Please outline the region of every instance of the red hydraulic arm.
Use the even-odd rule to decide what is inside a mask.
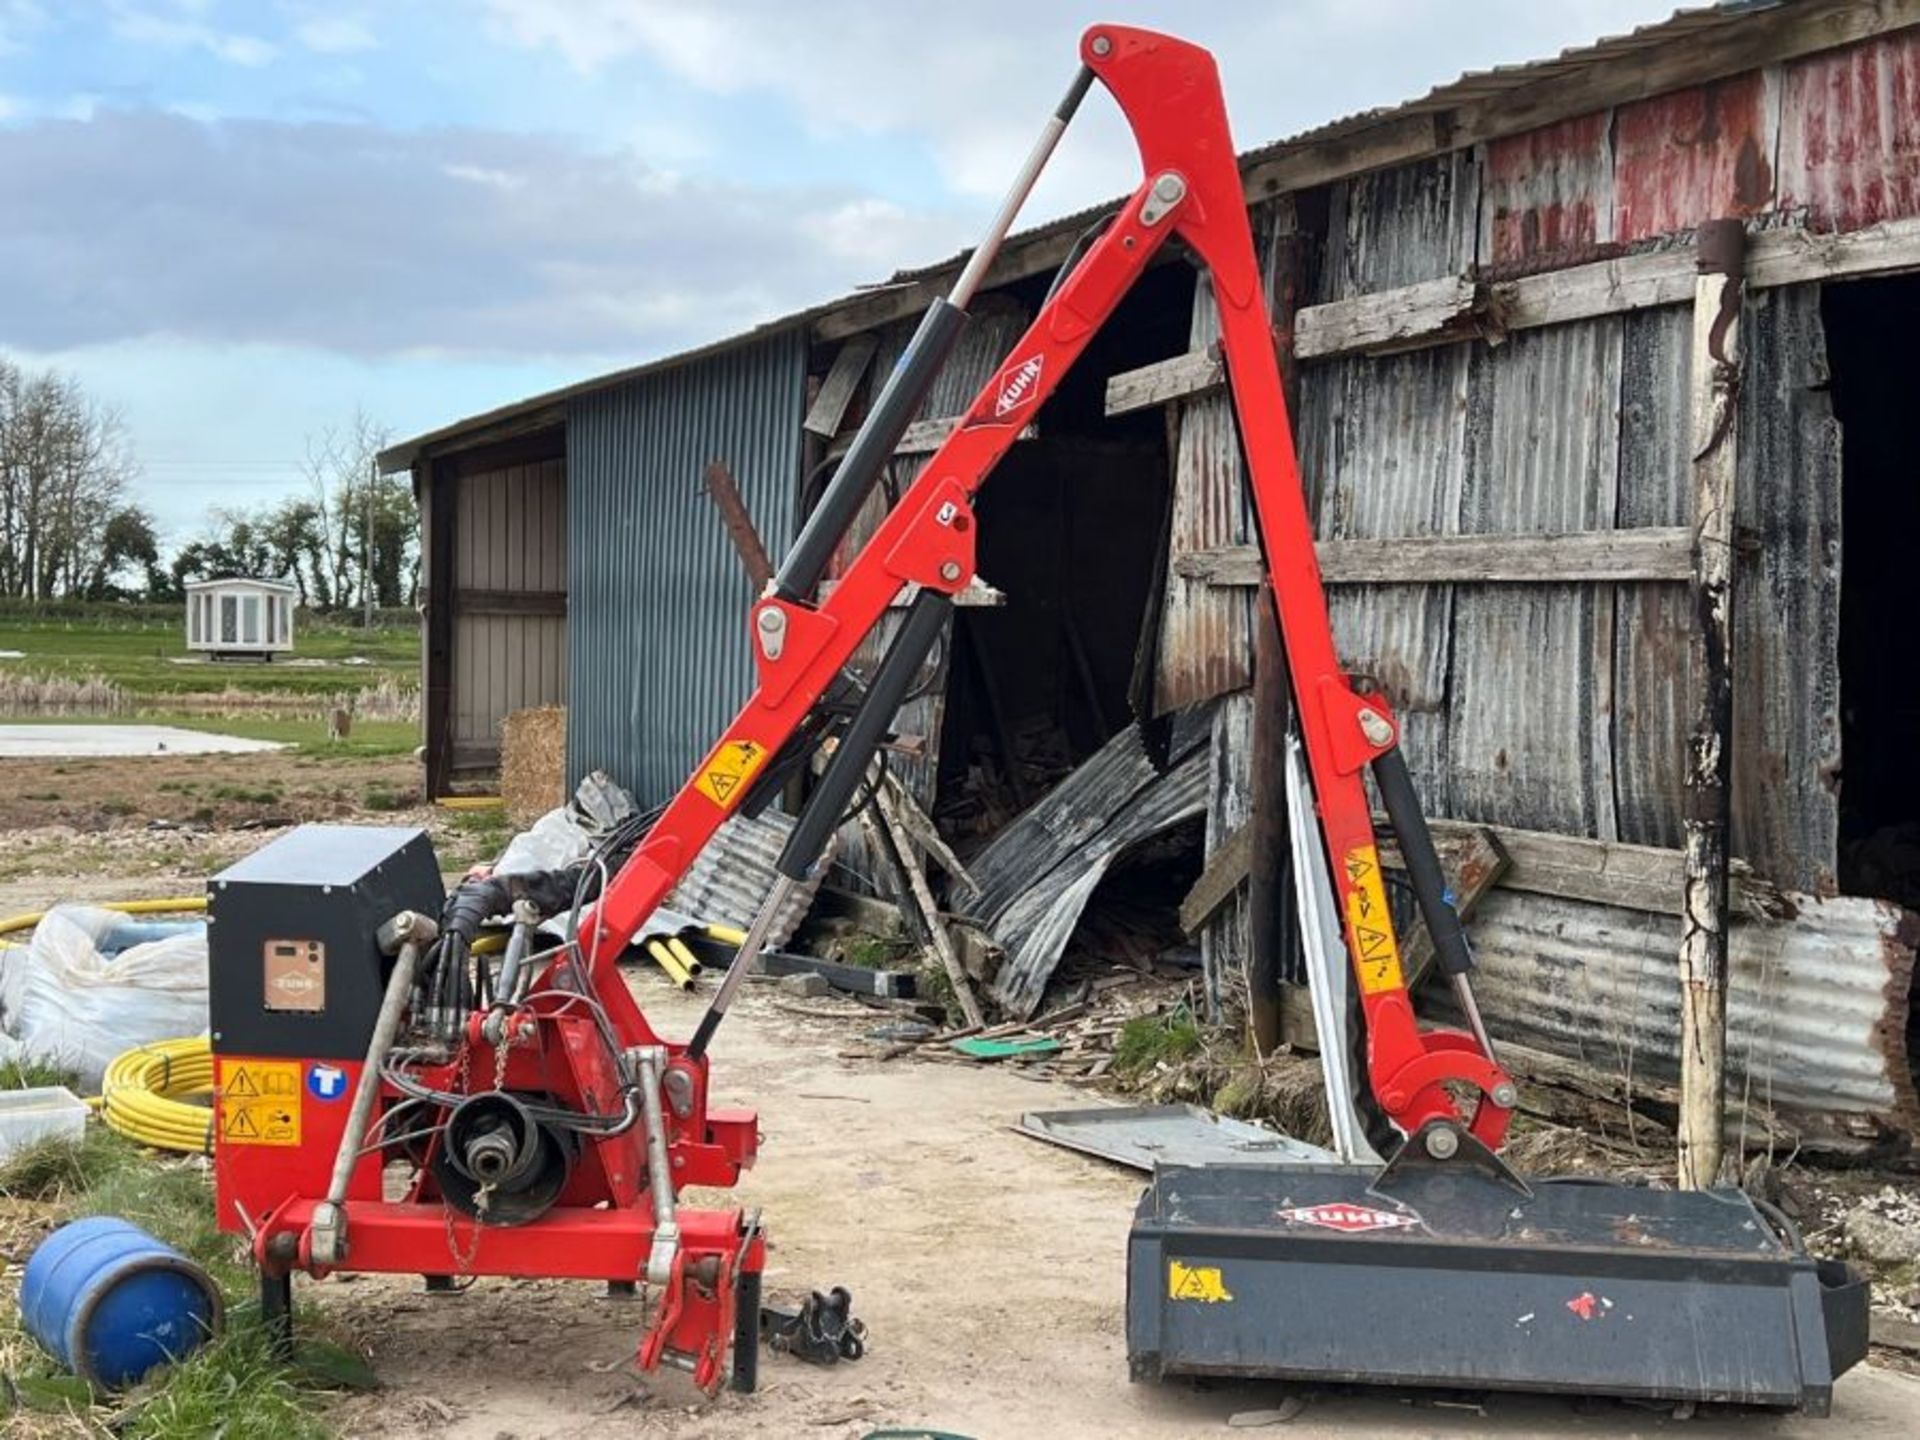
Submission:
[[[1211,274],[1258,530],[1283,635],[1322,832],[1366,1024],[1369,1083],[1383,1111],[1405,1134],[1462,1123],[1450,1084],[1478,1097],[1466,1122],[1475,1139],[1496,1148],[1504,1136],[1515,1091],[1480,1036],[1417,1026],[1385,892],[1363,768],[1397,758],[1398,724],[1381,696],[1356,692],[1339,667],[1281,385],[1270,322],[1214,60],[1202,48],[1145,30],[1099,24],[1081,42],[1082,65],[1110,91],[1131,124],[1145,169],[1141,183],[1048,301],[956,428],[821,603],[774,588],[752,610],[757,689],[582,922],[580,939],[597,975],[603,975],[768,764],[791,742],[896,596],[908,585],[951,597],[976,573],[973,495],[1162,247],[1178,236]],[[694,1047],[698,1055],[730,992],[725,986]],[[1061,126],[1085,89],[1085,73],[1056,119]],[[760,942],[752,935],[733,968],[749,963]]]

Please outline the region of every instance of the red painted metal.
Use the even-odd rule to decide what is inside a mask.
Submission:
[[[1621,105],[1613,116],[1613,239],[1625,244],[1688,229],[1714,218],[1757,215],[1772,207],[1775,140],[1769,76],[1763,71],[1749,71],[1723,80]]]
[[[1789,63],[1783,79],[1779,155],[1781,209],[1802,214],[1807,224],[1819,230],[1850,231],[1888,220],[1920,215],[1920,30],[1910,29]]]
[[[1373,1089],[1391,1118],[1408,1132],[1460,1114],[1444,1085],[1462,1081],[1481,1095],[1470,1126],[1485,1143],[1498,1145],[1510,1114],[1489,1097],[1508,1077],[1465,1036],[1420,1030],[1400,974],[1397,943],[1377,877],[1378,857],[1361,767],[1397,742],[1398,730],[1383,700],[1354,692],[1337,660],[1237,167],[1214,63],[1208,52],[1169,37],[1121,26],[1097,26],[1082,39],[1081,60],[1106,84],[1133,128],[1146,172],[1142,183],[1011,350],[1005,364],[817,608],[769,597],[754,608],[754,619],[778,609],[786,638],[777,657],[759,656],[759,687],[611,884],[593,915],[589,950],[597,977],[609,974],[618,955],[737,802],[744,784],[716,796],[704,777],[741,754],[773,755],[792,733],[907,581],[957,593],[974,574],[972,495],[1164,243],[1177,234],[1211,273],[1263,551],[1267,556],[1350,954],[1362,990]],[[1164,218],[1150,219],[1155,182],[1176,176],[1185,187]]]
[[[1177,235],[1212,273],[1229,379],[1348,945],[1366,1016],[1371,1084],[1388,1114],[1410,1135],[1429,1122],[1459,1120],[1450,1083],[1478,1092],[1469,1127],[1488,1146],[1501,1141],[1511,1112],[1490,1097],[1508,1078],[1464,1033],[1420,1031],[1404,984],[1361,769],[1398,741],[1385,701],[1355,692],[1338,665],[1235,156],[1213,59],[1204,49],[1140,29],[1098,25],[1082,39],[1081,60],[1107,85],[1133,127],[1146,174],[1139,188],[1042,309],[1000,369],[818,607],[768,598],[754,607],[755,624],[772,607],[787,621],[779,655],[759,660],[759,688],[579,926],[590,985],[621,1048],[663,1045],[677,1082],[663,1087],[665,1136],[676,1186],[731,1186],[754,1159],[758,1129],[751,1114],[708,1111],[707,1061],[657,1037],[614,967],[621,951],[799,724],[907,582],[955,593],[974,575],[973,494],[1164,244]],[[643,1125],[578,1137],[571,1170],[552,1207],[517,1226],[474,1224],[445,1202],[430,1164],[441,1131],[373,1148],[362,1163],[347,1212],[344,1265],[316,1259],[312,1223],[346,1113],[303,1138],[299,1154],[262,1155],[246,1144],[220,1147],[222,1221],[251,1234],[254,1257],[270,1273],[296,1268],[632,1279],[643,1273],[657,1231]],[[508,1025],[504,1055],[487,1040],[479,1012],[471,1016],[459,1052],[445,1064],[410,1066],[407,1083],[437,1097],[501,1090],[541,1094],[575,1115],[608,1115],[626,1098],[616,1059],[586,999],[549,969]],[[763,1265],[763,1244],[736,1210],[679,1210],[680,1244],[637,1358],[648,1369],[671,1354],[709,1388],[720,1381],[734,1330],[735,1277]],[[381,1198],[379,1163],[393,1152],[413,1160],[411,1192],[400,1202]],[[395,1107],[404,1091],[386,1080],[384,1102]]]
[[[1482,179],[1482,207],[1486,218],[1479,263],[1490,268],[1514,266],[1541,257],[1584,252],[1612,239],[1610,115],[1601,111],[1487,143]]]

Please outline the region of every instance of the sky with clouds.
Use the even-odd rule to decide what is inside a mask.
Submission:
[[[968,8],[922,0],[377,0],[0,0],[0,354],[72,373],[125,415],[142,469],[139,491],[175,542],[197,532],[210,505],[267,502],[296,487],[306,438],[362,409],[402,436],[564,383],[713,339],[970,244],[1072,72],[1078,32],[1100,18],[1186,33],[1220,55],[1236,138],[1243,148],[1415,95],[1468,69],[1524,61],[1666,16],[1674,0],[1125,0]],[[1084,109],[1022,222],[1033,223],[1131,188],[1133,152],[1115,115],[1096,101]]]

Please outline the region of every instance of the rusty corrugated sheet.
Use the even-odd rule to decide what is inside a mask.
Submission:
[[[1780,208],[1804,213],[1807,223],[1822,230],[1853,230],[1886,220],[1920,214],[1920,30],[1908,30],[1792,62],[1785,67],[1779,149]]]
[[[1773,170],[1779,112],[1772,71],[1754,70],[1714,83],[1676,91],[1618,107],[1614,117],[1613,239],[1627,243],[1689,229],[1716,217],[1757,215],[1771,207],[1775,188]]]
[[[1618,838],[1626,842],[1675,848],[1682,844],[1685,749],[1695,706],[1691,664],[1692,603],[1686,586],[1661,581],[1611,586],[1615,617],[1613,777]],[[1690,365],[1692,341],[1692,307],[1677,306],[1631,313],[1623,317],[1620,394],[1619,489],[1615,522],[1620,528],[1687,525],[1692,522]]]
[[[666,908],[702,921],[748,929],[778,877],[777,862],[796,820],[772,808],[752,818],[739,813],[728,819],[696,857],[665,902]],[[794,886],[776,914],[766,942],[771,949],[784,945],[804,920],[835,855],[834,838],[830,836],[828,848],[808,879]]]
[[[1216,390],[1178,405],[1172,471],[1168,574],[1160,608],[1153,708],[1157,716],[1248,686],[1251,678],[1250,596],[1247,591],[1218,587],[1177,574],[1170,560],[1187,554],[1247,542],[1251,532],[1237,428],[1227,394]],[[1218,337],[1218,318],[1209,277],[1202,275],[1195,289],[1190,348],[1201,349]]]
[[[1920,1124],[1906,1035],[1920,918],[1888,902],[1856,898],[1822,901],[1798,895],[1799,917],[1786,923],[1741,921],[1730,932],[1728,1019],[1729,1103],[1734,1116],[1746,1110],[1852,1117],[1913,1133]],[[1495,1034],[1581,1061],[1620,1081],[1672,1083],[1678,1075],[1678,918],[1495,889],[1483,898],[1472,922],[1477,998]]]
[[[1305,367],[1296,430],[1320,539],[1385,538],[1454,533],[1463,486],[1470,347],[1449,346],[1376,360],[1353,358]],[[1330,190],[1331,218],[1317,289],[1321,300],[1334,300],[1460,273],[1471,266],[1477,245],[1479,169],[1469,154],[1458,154],[1336,183]],[[1448,814],[1444,758],[1452,586],[1341,587],[1328,595],[1336,646],[1349,669],[1378,679],[1405,720],[1403,748],[1426,803],[1437,814]]]
[[[1742,540],[1735,570],[1732,852],[1782,887],[1832,895],[1836,887],[1840,750],[1839,642],[1842,437],[1829,390],[1818,285],[1766,289],[1751,298],[1741,344],[1749,356],[1741,392],[1736,521]]]
[[[1319,300],[1338,300],[1463,273],[1474,259],[1478,227],[1479,167],[1471,151],[1457,152],[1340,181],[1328,187],[1330,211],[1326,249],[1319,268]]]
[[[1480,263],[1491,267],[1513,266],[1545,256],[1583,251],[1613,239],[1612,166],[1609,112],[1598,112],[1488,143],[1482,177]]]
[[[992,985],[992,995],[1008,1013],[1023,1018],[1033,1015],[1087,903],[1112,864],[1132,846],[1203,814],[1207,804],[1211,717],[1197,713],[1176,722],[1170,771],[1157,773],[1134,724],[1126,727],[1046,796],[1001,831],[969,866],[976,885],[956,894],[955,908],[980,920],[1007,952]]]
[[[1302,376],[1298,429],[1303,465],[1315,503],[1317,533],[1322,539],[1393,538],[1457,532],[1465,462],[1465,422],[1472,351],[1466,346],[1446,346],[1381,359],[1349,358],[1307,367]],[[1404,722],[1402,747],[1429,811],[1449,814],[1446,768],[1447,685],[1453,586],[1340,586],[1327,596],[1339,656],[1351,671],[1377,679]]]
[[[1613,608],[1608,586],[1531,584],[1458,586],[1455,594],[1448,732],[1451,813],[1458,818],[1607,839],[1615,838],[1611,751]],[[1616,316],[1521,334],[1476,356],[1460,529],[1467,533],[1527,533],[1592,530],[1611,526],[1617,494],[1621,325]]]

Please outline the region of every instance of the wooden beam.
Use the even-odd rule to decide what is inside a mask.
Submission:
[[[741,561],[755,595],[763,593],[774,574],[774,568],[744,500],[730,471],[720,461],[711,461],[704,470],[704,484],[720,512],[723,525]]]
[[[1681,1096],[1677,1176],[1683,1189],[1705,1189],[1720,1183],[1726,1094],[1730,782],[1733,739],[1733,535],[1738,453],[1737,399],[1740,389],[1739,325],[1746,244],[1745,225],[1731,217],[1700,227],[1700,272],[1694,298],[1691,372],[1693,517],[1697,540],[1690,594],[1694,625],[1687,638],[1695,693],[1685,781],[1683,926],[1679,953]]]
[[[1678,850],[1439,819],[1428,822],[1437,840],[1454,840],[1482,829],[1489,830],[1512,861],[1500,887],[1658,914],[1680,915],[1683,902],[1683,853]],[[1755,875],[1738,859],[1730,867],[1733,912],[1749,919],[1776,920],[1792,918],[1794,908],[1778,889]],[[1385,825],[1384,816],[1376,816],[1376,824]]]
[[[1801,229],[1768,230],[1748,236],[1747,281],[1748,288],[1778,286],[1879,273],[1892,273],[1920,269],[1920,218],[1905,218],[1842,234],[1822,234]]]
[[[1349,354],[1385,354],[1482,338],[1496,343],[1509,333],[1617,313],[1691,302],[1697,266],[1694,248],[1688,246],[1617,257],[1500,282],[1450,277],[1301,309],[1296,320],[1296,351],[1300,360],[1323,360]],[[1821,234],[1795,229],[1766,230],[1750,237],[1748,288],[1763,288],[1859,276],[1920,270],[1920,218],[1907,218],[1844,234]],[[1225,384],[1224,368],[1210,352],[1193,352],[1113,376],[1107,384],[1108,415],[1200,395]]]
[[[877,348],[877,338],[870,334],[852,336],[842,345],[803,422],[803,429],[830,440],[839,430],[847,408]]]
[[[1530,84],[1462,100],[1444,109],[1390,111],[1370,124],[1261,148],[1240,157],[1244,192],[1250,204],[1379,168],[1403,164],[1660,94],[1665,94],[1920,24],[1920,0],[1802,0],[1796,4],[1728,17],[1725,26],[1685,34],[1568,68],[1556,68]],[[921,313],[949,287],[967,256],[963,253],[935,269],[851,298],[814,321],[815,337],[830,341]],[[988,273],[984,288],[998,287],[1058,267],[1078,238],[1078,227],[1050,226],[1010,238]]]
[[[1105,414],[1112,416],[1150,407],[1222,386],[1226,383],[1224,360],[1216,343],[1204,351],[1187,353],[1137,369],[1116,374],[1109,379],[1106,390]]]
[[[1316,547],[1324,583],[1337,585],[1451,583],[1552,583],[1614,581],[1682,581],[1692,574],[1693,531],[1686,527],[1644,527],[1549,534],[1430,536],[1395,539],[1322,541]],[[1175,573],[1218,586],[1251,587],[1264,581],[1264,562],[1255,546],[1226,546],[1176,556]]]
[[[983,1026],[985,1021],[970,978],[961,964],[930,889],[917,851],[900,816],[895,796],[882,786],[874,795],[875,808],[899,854],[912,903],[924,917],[932,949],[949,980],[957,1002],[968,1025]]]
[[[1178,915],[1182,930],[1191,935],[1195,935],[1248,878],[1253,852],[1253,826],[1249,823],[1240,826],[1208,857],[1204,870],[1180,904]]]
[[[454,613],[458,616],[491,615],[566,616],[568,608],[567,591],[523,591],[469,588],[455,589],[453,596]]]
[[[1301,360],[1351,353],[1380,354],[1437,343],[1440,336],[1467,339],[1483,332],[1483,316],[1490,308],[1489,292],[1466,276],[1449,276],[1376,294],[1304,308],[1295,319],[1296,353]]]

